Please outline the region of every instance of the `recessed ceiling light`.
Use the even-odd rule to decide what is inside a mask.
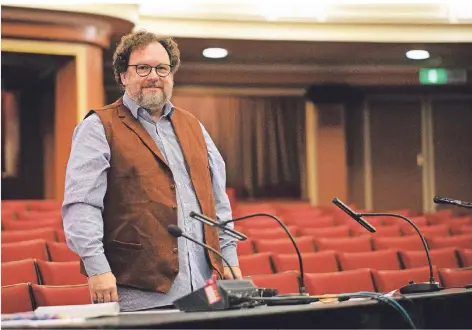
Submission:
[[[204,57],[211,58],[223,58],[227,56],[228,55],[228,51],[226,49],[222,48],[205,48],[202,53]]]
[[[406,52],[406,57],[410,59],[416,60],[420,60],[427,59],[430,57],[430,53],[428,51],[424,50],[410,50]]]

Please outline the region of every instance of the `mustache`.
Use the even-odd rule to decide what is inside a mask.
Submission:
[[[161,84],[152,83],[148,84],[142,87],[147,88],[163,88],[163,85]]]

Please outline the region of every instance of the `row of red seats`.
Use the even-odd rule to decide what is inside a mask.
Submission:
[[[313,273],[335,272],[339,271],[352,270],[363,268],[371,268],[379,270],[396,270],[423,267],[428,265],[427,259],[424,251],[412,251],[382,250],[381,251],[363,252],[347,252],[327,251],[307,253],[301,253],[303,264],[304,272]],[[250,255],[244,255],[239,257],[239,263],[241,270],[244,275],[260,275],[290,271],[299,271],[299,266],[297,254],[257,253]],[[439,268],[449,268],[472,267],[472,249],[465,249],[457,250],[453,248],[445,248],[430,251],[430,256],[433,264]]]
[[[69,249],[66,243],[60,242],[47,241],[43,239],[39,239],[37,240],[24,241],[9,243],[2,243],[1,245],[2,263],[5,262],[27,259],[33,259],[58,262],[79,261],[79,256]]]
[[[2,286],[30,282],[35,284],[52,285],[64,285],[87,284],[87,278],[80,273],[79,261],[59,262],[53,262],[41,260],[29,259],[17,260],[19,261],[3,262],[1,265],[2,274],[1,281]]]
[[[356,227],[351,227],[347,225],[342,225],[330,227],[308,227],[292,225],[286,227],[293,236],[311,236],[314,238],[338,238],[356,236],[370,235],[391,237],[402,236],[417,235],[416,231],[411,227],[402,227],[398,225],[390,225],[382,227],[377,227],[376,233],[369,233],[362,227],[356,224]],[[445,223],[440,225],[422,226],[417,226],[425,237],[444,236],[467,234],[472,234],[472,225],[464,225],[456,227],[451,227]],[[248,237],[256,239],[272,239],[285,238],[288,236],[282,227],[272,227],[270,228],[240,228],[240,231],[247,235]]]
[[[324,273],[304,273],[304,279],[307,292],[311,295],[336,294],[362,291],[379,292],[386,293],[400,288],[407,285],[410,281],[419,282],[429,282],[429,267],[423,267],[401,270],[377,270],[366,268],[338,272]],[[263,288],[276,288],[280,294],[295,293],[299,291],[299,277],[298,273],[291,271],[281,273],[262,275],[257,275],[246,277],[253,281],[256,286]],[[472,268],[447,269],[439,269],[434,266],[433,271],[436,282],[439,280],[443,287],[449,288],[456,287],[463,287],[471,283],[472,273]]]
[[[89,289],[87,284],[61,286],[52,286],[40,285],[32,283],[22,283],[12,285],[2,286],[1,291],[1,314],[8,314],[34,311],[37,307],[47,306],[80,305],[92,303]]]
[[[324,238],[314,239],[310,236],[294,237],[300,252],[313,252],[318,251],[333,250],[341,252],[366,252],[376,250],[392,249],[407,250],[423,250],[422,242],[418,236],[412,235],[411,236],[389,237],[374,237],[366,236],[343,238]],[[252,254],[256,252],[289,253],[295,252],[291,239],[284,239],[263,239],[240,241],[237,244],[238,255]],[[435,249],[449,247],[468,249],[472,249],[472,234],[465,234],[461,235],[446,237],[434,237],[427,239],[428,248]]]
[[[66,240],[64,231],[62,229],[46,227],[45,228],[41,228],[25,230],[19,230],[1,231],[1,237],[2,243],[8,243],[24,241],[32,240],[37,239],[43,239],[47,241],[56,242],[65,242]]]

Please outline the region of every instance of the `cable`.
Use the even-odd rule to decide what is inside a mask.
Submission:
[[[374,292],[364,292],[360,291],[362,292],[358,292],[346,294],[342,294],[342,295],[346,295],[353,298],[356,297],[369,297],[388,304],[393,307],[402,314],[403,318],[407,321],[412,329],[416,329],[416,325],[415,325],[407,311],[395,300],[392,298],[386,295],[380,293]]]

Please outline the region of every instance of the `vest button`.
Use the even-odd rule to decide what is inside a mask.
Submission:
[[[178,252],[178,249],[177,248],[173,248],[173,252],[176,253]]]
[[[175,209],[173,210],[177,209],[177,206],[176,205],[172,205],[172,209]]]

